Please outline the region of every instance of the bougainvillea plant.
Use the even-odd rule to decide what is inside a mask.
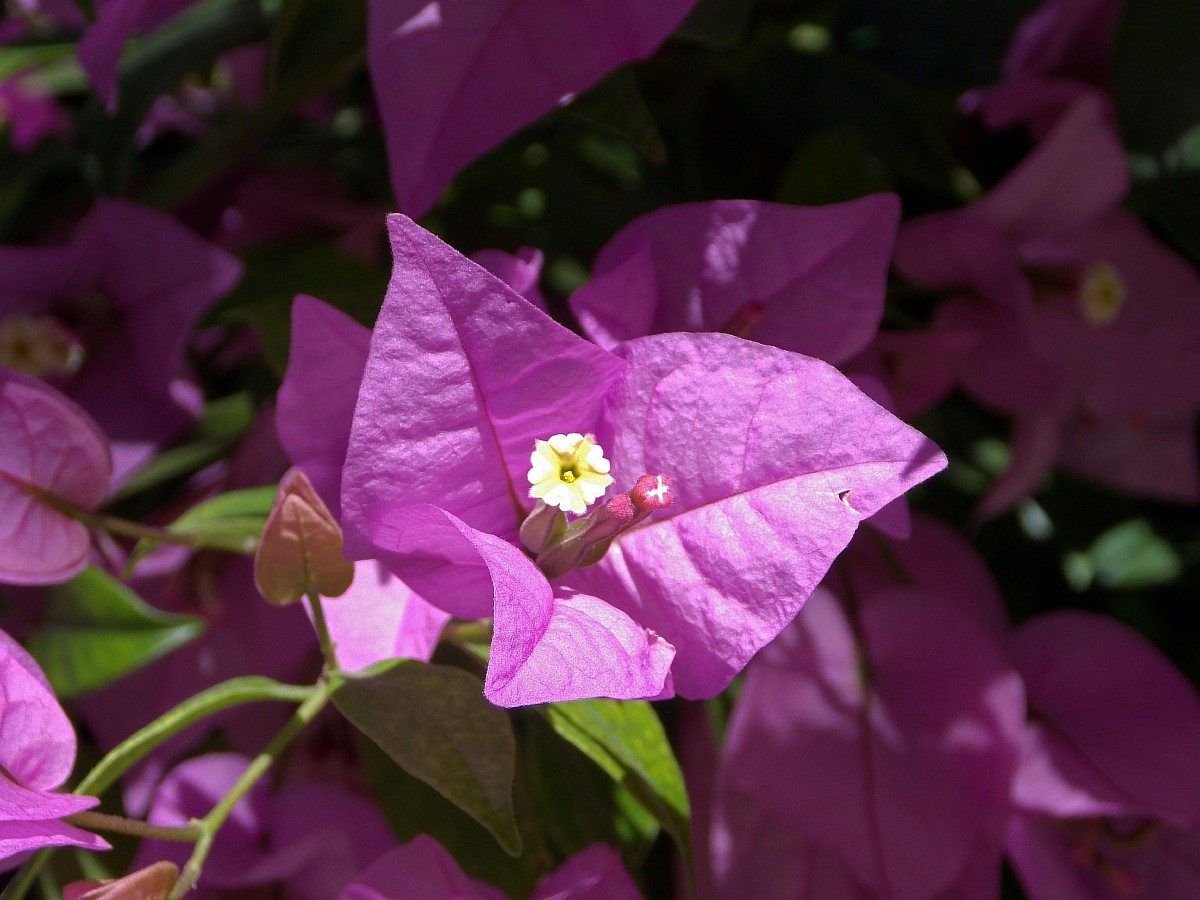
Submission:
[[[1175,900],[1200,895],[1200,621],[1194,611],[1200,584],[1200,240],[1196,85],[1200,45],[1187,0],[996,0],[992,3],[730,0],[10,0],[0,15],[0,882],[5,900],[658,898],[820,900]]]

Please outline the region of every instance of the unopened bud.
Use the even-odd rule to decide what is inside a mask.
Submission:
[[[637,512],[628,494],[618,494],[583,518],[570,523],[565,530],[561,539],[547,548],[538,556],[537,563],[548,579],[560,577],[573,569],[599,560],[613,539],[630,525],[637,517]]]
[[[179,873],[178,866],[168,861],[160,861],[115,880],[89,880],[70,883],[63,887],[63,900],[165,900],[176,883]]]
[[[519,535],[522,546],[531,553],[536,555],[552,543],[561,538],[566,525],[565,515],[558,509],[548,505],[543,500],[538,500],[533,509],[520,526]]]
[[[632,500],[639,513],[646,514],[662,509],[668,508],[672,503],[671,480],[669,476],[661,475],[644,475],[639,478],[630,494]]]
[[[613,540],[644,520],[654,511],[667,508],[671,503],[670,477],[643,475],[630,492],[616,495],[584,517],[569,524],[559,540],[546,547],[537,557],[537,565],[549,579],[560,577],[573,569],[594,564],[602,558]]]
[[[281,480],[276,500],[265,526],[255,557],[254,575],[256,587],[269,602],[282,605],[296,601],[312,589],[324,597],[338,597],[350,587],[354,576],[354,567],[343,555],[343,541],[341,529],[303,472],[293,468]]]

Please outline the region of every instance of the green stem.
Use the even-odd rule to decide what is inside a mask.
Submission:
[[[192,724],[227,708],[249,702],[266,701],[302,702],[317,694],[317,687],[282,684],[266,677],[246,676],[220,683],[187,700],[128,738],[107,754],[75,788],[73,793],[94,796],[101,795],[138,761],[173,735]],[[52,847],[37,852],[18,872],[3,893],[2,900],[22,900],[37,881],[54,852]]]
[[[170,737],[193,723],[230,707],[248,702],[263,701],[304,702],[316,692],[316,686],[287,685],[260,676],[245,676],[220,683],[187,700],[134,734],[108,753],[76,787],[74,793],[96,796],[104,792],[138,761]]]
[[[90,830],[108,831],[123,834],[169,841],[188,842],[196,842],[204,833],[199,826],[192,824],[181,826],[163,826],[119,816],[90,811],[85,811],[64,818],[64,822]]]
[[[157,542],[185,546],[198,549],[208,547],[209,543],[204,535],[155,527],[86,509],[55,493],[11,476],[2,476],[8,481],[29,494],[39,502],[89,527],[104,530],[114,534]],[[229,550],[227,546],[221,545],[217,548]]]
[[[331,692],[329,682],[323,677],[314,687],[311,694],[261,753],[257,755],[221,801],[202,819],[195,823],[202,832],[196,843],[193,852],[166,900],[181,900],[199,879],[202,867],[217,833],[236,805],[271,766],[290,743],[316,716],[329,700]]]
[[[314,590],[310,589],[307,593],[314,626],[328,671],[332,674],[341,671],[336,656],[336,646],[331,637],[324,613],[320,595]]]

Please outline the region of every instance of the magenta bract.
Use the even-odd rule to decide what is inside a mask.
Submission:
[[[383,120],[393,188],[401,211],[416,217],[426,212],[453,177],[468,163],[513,132],[586,89],[620,65],[649,56],[682,20],[696,0],[587,0],[566,4],[548,0],[476,0],[470,3],[427,3],[423,0],[369,0],[368,61]]]
[[[43,382],[0,367],[0,524],[0,582],[23,584],[45,584],[66,581],[84,569],[92,542],[87,527],[36,498],[33,492],[44,490],[84,509],[93,509],[106,498],[112,467],[108,444],[98,426],[74,403]]]
[[[496,627],[488,679],[489,696],[508,705],[594,696],[658,696],[669,689],[666,668],[674,651],[673,684],[689,697],[714,695],[792,618],[860,521],[944,465],[944,458],[929,441],[882,409],[826,363],[725,335],[664,335],[630,341],[611,355],[561,328],[500,281],[400,215],[390,219],[395,263],[389,292],[375,330],[356,409],[342,485],[343,524],[350,556],[379,558],[417,591],[457,616],[494,616]],[[643,474],[662,473],[671,479],[674,503],[616,540],[600,564],[556,578],[553,588],[514,544],[518,525],[532,507],[525,476],[535,440],[572,432],[595,434],[612,460],[613,494],[628,490]]]
[[[107,849],[109,845],[101,838],[58,820],[90,808],[99,802],[96,798],[55,792],[68,777],[74,762],[76,746],[75,732],[36,662],[8,635],[0,631],[0,806],[0,870],[11,866],[13,858],[46,846],[76,846],[94,850]]]
[[[672,331],[725,331],[839,364],[863,349],[875,334],[882,316],[886,273],[900,213],[895,195],[879,195],[822,207],[800,207],[752,201],[724,201],[678,205],[658,210],[631,222],[601,250],[593,267],[593,281],[576,291],[570,302],[587,335],[605,348],[642,335]]]

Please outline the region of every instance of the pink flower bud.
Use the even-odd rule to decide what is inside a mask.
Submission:
[[[630,494],[633,503],[639,513],[648,514],[657,510],[668,508],[672,503],[671,480],[669,476],[659,475],[644,475],[639,478]]]
[[[343,556],[343,542],[341,529],[303,472],[293,468],[282,478],[274,507],[267,521],[255,558],[254,576],[256,587],[269,602],[281,605],[297,601],[311,589],[326,597],[336,597],[348,590],[354,578],[354,566]]]

